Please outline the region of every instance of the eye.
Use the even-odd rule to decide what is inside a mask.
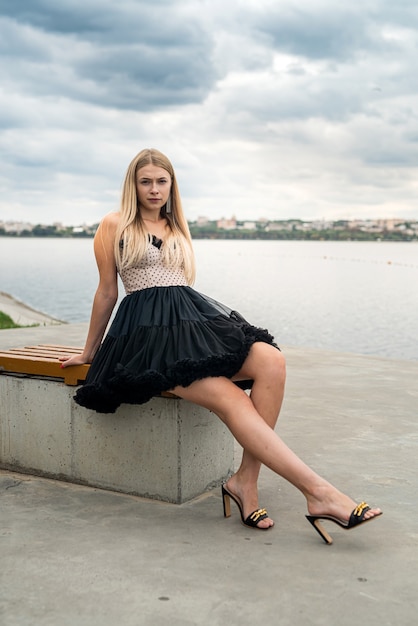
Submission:
[[[165,184],[169,181],[165,178],[163,178],[158,181],[161,184]]]

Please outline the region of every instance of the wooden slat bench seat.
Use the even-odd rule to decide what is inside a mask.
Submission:
[[[13,373],[56,378],[63,381],[67,385],[75,386],[83,383],[87,375],[90,366],[87,364],[62,368],[60,358],[61,357],[80,353],[83,348],[71,346],[46,344],[31,346],[26,346],[23,348],[15,348],[8,350],[0,351],[0,373]],[[168,398],[176,398],[179,397],[169,392],[162,392],[160,396]]]
[[[0,351],[0,372],[11,373],[17,373],[38,376],[44,376],[56,378],[62,380],[68,385],[77,385],[82,383],[86,377],[90,365],[82,365],[65,368],[60,367],[61,363],[59,358],[65,356],[80,353],[82,348],[70,346],[41,344],[34,346],[27,346],[23,348],[17,348],[4,351]]]

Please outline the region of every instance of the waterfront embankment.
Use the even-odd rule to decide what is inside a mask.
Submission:
[[[6,625],[81,626],[149,626],[209,626],[263,623],[296,626],[350,625],[364,622],[371,626],[414,626],[418,609],[417,518],[416,477],[418,470],[418,362],[283,346],[288,365],[288,384],[278,432],[302,458],[358,501],[365,499],[384,510],[384,516],[349,533],[328,522],[335,544],[326,546],[305,519],[305,501],[298,491],[263,467],[259,481],[260,503],[277,522],[272,530],[261,532],[242,526],[236,507],[230,519],[223,519],[220,489],[179,506],[0,470],[0,520],[2,548],[0,582],[3,593],[0,602],[1,621]],[[83,344],[88,323],[5,330],[0,333],[0,348],[40,343]],[[114,429],[125,428],[123,416],[97,416],[114,422]],[[55,445],[53,432],[48,442],[33,442],[45,448]],[[56,420],[66,418],[56,406]],[[236,463],[240,458],[240,448],[236,443]],[[138,406],[138,426],[140,430],[141,410]]]
[[[0,311],[6,314],[12,319],[14,323],[20,326],[41,326],[62,324],[66,323],[64,322],[34,309],[10,295],[4,292],[0,291]]]

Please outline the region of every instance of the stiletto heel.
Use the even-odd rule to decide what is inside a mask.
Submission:
[[[231,516],[230,500],[230,496],[229,495],[224,488],[223,484],[222,487],[222,491],[223,505],[224,517],[227,518]]]
[[[323,519],[314,516],[306,515],[306,517],[325,542],[329,545],[333,543],[333,539],[320,523],[318,519]]]
[[[260,521],[267,518],[268,516],[266,509],[258,509],[253,512],[246,518],[244,518],[243,511],[241,504],[225,487],[225,485],[222,485],[222,493],[224,516],[226,518],[231,516],[231,512],[230,501],[232,499],[238,507],[240,514],[242,523],[247,526],[261,530],[269,530],[271,527],[262,528],[257,525]]]
[[[326,515],[306,515],[307,520],[309,521],[322,538],[327,544],[332,544],[333,540],[332,538],[321,524],[319,520],[326,520],[331,521],[345,530],[351,529],[359,525],[370,521],[383,514],[381,512],[376,514],[369,518],[364,518],[366,512],[370,510],[370,507],[364,502],[362,502],[353,510],[347,523],[346,522],[335,517]]]

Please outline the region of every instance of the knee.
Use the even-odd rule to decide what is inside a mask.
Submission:
[[[283,353],[269,344],[257,343],[253,347],[257,353],[257,369],[258,373],[262,373],[263,377],[267,377],[279,383],[284,384],[286,377],[286,361]]]
[[[270,366],[273,370],[276,376],[280,381],[284,383],[286,378],[286,361],[284,356],[282,352],[276,349],[271,356],[271,361],[272,361]]]

